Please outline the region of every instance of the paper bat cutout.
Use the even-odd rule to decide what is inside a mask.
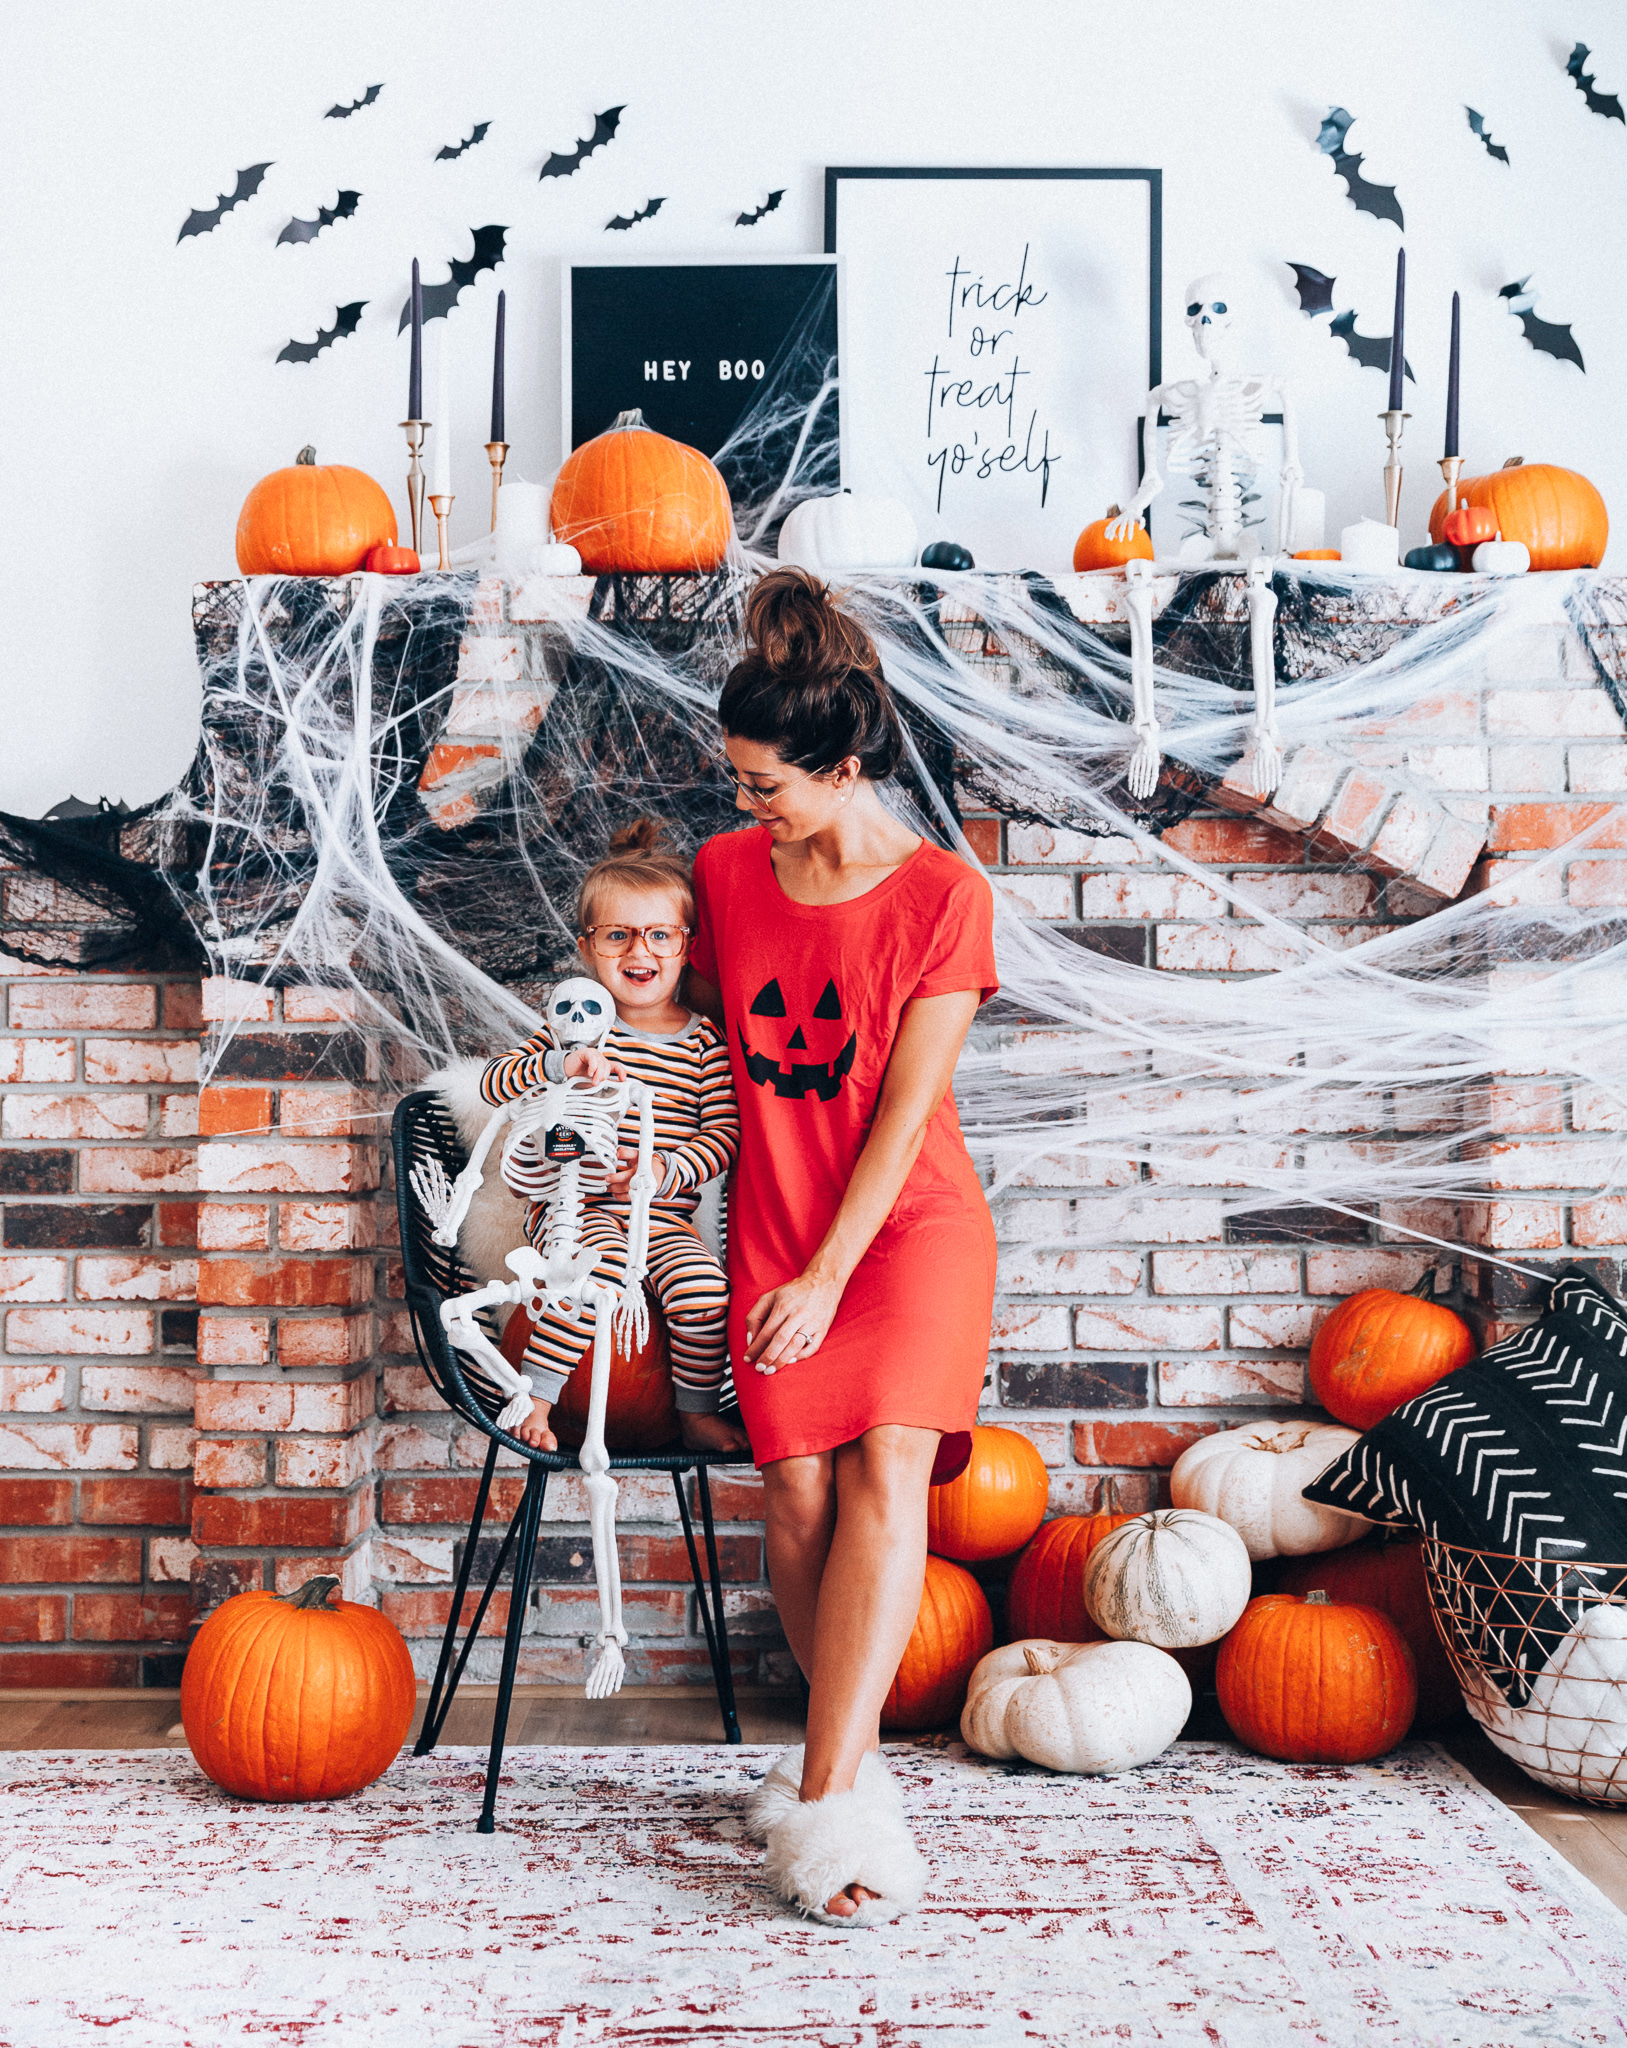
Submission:
[[[350,190],[340,190],[333,208],[321,207],[315,220],[291,219],[277,238],[278,245],[285,243],[307,243],[313,240],[323,229],[337,220],[349,218],[355,212],[361,193]]]
[[[459,144],[443,146],[436,154],[436,161],[456,159],[483,140],[490,127],[491,122],[482,122],[474,126],[469,136]]]
[[[1533,310],[1534,296],[1527,291],[1528,277],[1502,287],[1498,295],[1509,302],[1509,310],[1519,319],[1525,336],[1535,350],[1559,359],[1573,361],[1585,375],[1585,366],[1581,352],[1573,337],[1571,326],[1549,323],[1536,316]]]
[[[434,285],[422,285],[421,294],[424,321],[446,316],[457,302],[462,290],[472,283],[482,270],[495,267],[503,258],[507,227],[500,225],[488,225],[471,231],[475,251],[470,259],[450,260],[448,281]],[[411,294],[403,304],[397,333],[406,327],[410,318]]]
[[[354,113],[374,103],[382,91],[382,83],[369,86],[362,96],[347,106],[336,104],[328,110],[324,118],[348,119]]]
[[[551,154],[539,171],[539,179],[572,175],[590,155],[615,137],[625,105],[620,105],[597,114],[592,134],[580,142],[573,152]]]
[[[1589,111],[1606,118],[1612,118],[1627,122],[1621,100],[1615,95],[1597,93],[1594,88],[1594,75],[1584,72],[1583,66],[1591,53],[1588,45],[1577,42],[1564,68],[1582,92]]]
[[[1392,336],[1372,338],[1358,334],[1355,330],[1356,312],[1349,310],[1335,316],[1330,324],[1330,333],[1342,340],[1350,354],[1360,365],[1389,372]],[[1410,363],[1403,359],[1404,377],[1416,382]]]
[[[255,165],[239,171],[233,191],[219,196],[215,208],[192,211],[178,234],[177,241],[211,231],[218,226],[225,214],[255,195],[267,170],[272,167],[269,162]]]
[[[606,231],[617,230],[628,230],[635,224],[654,217],[666,202],[664,196],[652,198],[646,205],[629,216],[618,215],[606,224]]]
[[[1485,125],[1484,117],[1472,107],[1465,106],[1469,128],[1482,143],[1488,155],[1507,165],[1510,161],[1506,148],[1491,139]]]
[[[1348,152],[1345,147],[1346,133],[1356,117],[1341,107],[1334,107],[1322,122],[1317,141],[1318,148],[1331,157],[1336,174],[1346,182],[1348,195],[1357,209],[1378,218],[1393,220],[1398,227],[1404,227],[1402,210],[1395,196],[1395,188],[1379,186],[1368,181],[1361,175],[1362,154]]]
[[[1335,278],[1309,266],[1291,262],[1287,266],[1294,271],[1301,310],[1309,317],[1332,311],[1332,289]]]
[[[738,215],[734,224],[738,226],[747,226],[754,225],[768,214],[777,210],[784,196],[784,187],[770,192],[765,203],[753,212],[742,212]]]
[[[315,342],[307,343],[290,340],[278,354],[276,361],[302,363],[311,361],[337,339],[351,335],[356,330],[366,301],[358,301],[337,308],[334,325],[328,329],[319,329]]]

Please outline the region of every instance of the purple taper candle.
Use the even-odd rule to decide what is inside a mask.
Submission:
[[[408,418],[415,421],[422,417],[422,298],[419,260],[414,258],[411,271],[410,316],[410,352]]]
[[[1460,317],[1460,295],[1454,290],[1452,301],[1448,379],[1447,390],[1444,456],[1455,457],[1460,454],[1459,439]]]
[[[506,292],[500,290],[497,303],[494,351],[490,441],[498,443],[505,441],[505,399],[504,380],[505,356]]]
[[[1404,411],[1403,392],[1404,366],[1405,252],[1403,247],[1397,254],[1395,296],[1390,355],[1390,369],[1388,409],[1397,412]]]

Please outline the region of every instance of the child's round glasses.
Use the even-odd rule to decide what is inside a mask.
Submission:
[[[679,956],[684,950],[689,928],[684,925],[654,925],[643,927],[609,924],[588,926],[584,932],[596,954],[606,958],[622,955],[640,938],[654,958],[671,958]]]

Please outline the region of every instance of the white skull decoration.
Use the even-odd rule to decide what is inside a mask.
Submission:
[[[1188,284],[1184,297],[1185,318],[1197,352],[1205,361],[1218,364],[1229,357],[1233,345],[1231,333],[1237,301],[1230,278],[1224,273],[1210,273]]]
[[[559,982],[548,1001],[546,1014],[554,1040],[561,1046],[598,1046],[604,1041],[615,1021],[614,1003],[603,985],[589,977],[572,977]]]

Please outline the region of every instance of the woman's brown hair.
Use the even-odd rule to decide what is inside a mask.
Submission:
[[[608,885],[619,885],[629,889],[662,890],[672,894],[681,906],[681,921],[692,930],[696,916],[691,864],[666,843],[665,827],[646,815],[611,833],[608,854],[588,870],[580,886],[577,911],[578,928],[583,930],[594,921],[594,907],[601,891]]]

